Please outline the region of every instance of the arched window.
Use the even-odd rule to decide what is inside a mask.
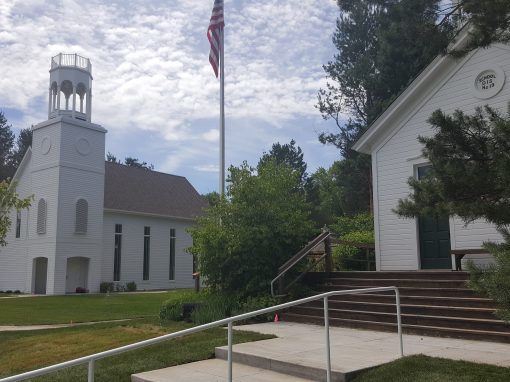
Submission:
[[[40,234],[45,234],[46,232],[47,209],[47,204],[45,200],[44,199],[40,199],[38,203],[37,218],[37,233]]]
[[[88,219],[88,202],[84,199],[79,199],[76,204],[76,212],[75,229],[75,233],[86,233],[87,231]]]

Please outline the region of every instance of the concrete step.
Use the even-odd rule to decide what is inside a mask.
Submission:
[[[236,350],[234,346],[232,354],[234,362],[253,367],[276,372],[280,374],[311,381],[326,381],[326,370],[324,366],[319,366],[317,362],[310,362],[300,359],[289,359],[275,355],[265,355],[255,352],[253,353],[241,350]],[[355,376],[359,374],[361,370],[351,371],[352,372],[335,369],[332,364],[331,377],[331,381],[336,382],[343,382],[352,380]],[[215,355],[217,359],[226,360],[228,355],[227,347],[219,347],[215,349]],[[273,381],[280,381],[278,378]],[[322,364],[325,362],[318,362]]]
[[[405,314],[428,316],[458,317],[493,320],[497,317],[494,315],[495,309],[480,308],[441,306],[429,305],[401,304],[401,312]],[[335,309],[359,311],[396,314],[396,305],[394,301],[378,303],[377,302],[330,300],[329,305],[330,309]],[[323,305],[323,301],[315,301],[310,303],[301,305],[302,308],[309,307],[321,308]]]
[[[175,381],[182,382],[223,382],[227,381],[227,362],[222,359],[212,359],[176,366],[147,372],[131,375],[131,382],[171,382]],[[250,366],[245,364],[237,363],[233,363],[233,381],[246,382],[272,382],[276,381],[289,382],[303,382],[316,381],[319,379],[309,379],[301,378],[290,375],[279,373],[273,370]]]
[[[403,332],[407,334],[413,334],[430,336],[435,337],[446,337],[484,341],[510,343],[510,332],[491,331],[467,329],[463,329],[448,327],[427,326],[410,324],[403,324]],[[397,332],[397,323],[369,321],[341,318],[330,318],[330,325],[347,327],[357,329],[365,329],[372,330]],[[314,324],[319,325],[323,325],[324,321],[323,317],[306,315],[293,313],[281,313],[280,318],[283,322],[288,321],[292,322]]]

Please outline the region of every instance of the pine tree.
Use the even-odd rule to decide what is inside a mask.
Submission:
[[[352,146],[374,120],[436,55],[445,50],[452,28],[451,23],[445,22],[441,27],[437,26],[437,16],[439,0],[338,0],[340,15],[333,41],[338,51],[333,60],[323,67],[329,79],[326,89],[319,90],[317,107],[324,118],[334,120],[338,129],[335,133],[320,133],[319,140],[325,144],[332,144],[339,148],[341,154],[345,161],[345,185],[347,193],[351,195],[352,205],[347,208],[355,213],[371,210],[371,162],[368,156],[353,151]]]
[[[466,46],[461,49],[450,51],[455,56],[461,56],[477,48],[486,48],[496,42],[507,43],[510,39],[510,2],[507,0],[452,0],[449,2],[443,2],[438,14],[438,18],[442,18],[441,24],[448,22],[454,22],[460,18],[461,23],[468,21],[470,25],[469,40]]]
[[[269,153],[264,152],[258,163],[258,168],[263,167],[265,163],[275,160],[278,165],[283,164],[288,166],[299,174],[300,182],[303,187],[305,184],[308,176],[306,172],[307,166],[306,162],[304,160],[304,155],[301,148],[297,146],[295,140],[292,139],[289,144],[281,144],[278,142],[272,145],[272,147]]]
[[[431,175],[421,180],[410,178],[409,183],[413,191],[406,200],[400,200],[395,212],[404,217],[428,216],[435,215],[443,216],[452,215],[458,216],[468,223],[478,219],[482,219],[497,226],[505,239],[503,243],[485,243],[484,247],[494,256],[495,262],[492,266],[483,269],[470,265],[471,284],[475,289],[493,298],[499,306],[498,314],[502,319],[510,321],[510,234],[508,230],[510,222],[510,112],[504,117],[486,105],[485,109],[478,108],[473,115],[468,115],[461,111],[457,111],[452,115],[447,115],[439,110],[433,113],[429,121],[435,131],[433,137],[420,137],[419,141],[424,145],[423,155],[432,165]]]
[[[29,147],[31,147],[32,143],[32,128],[27,128],[21,130],[16,139],[15,149],[12,156],[12,162],[13,166],[17,169]]]
[[[12,164],[12,160],[14,141],[15,137],[11,129],[12,127],[8,124],[7,120],[2,112],[0,110],[0,181],[4,180],[13,176],[14,168]]]

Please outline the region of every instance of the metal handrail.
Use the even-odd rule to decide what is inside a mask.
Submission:
[[[310,242],[302,249],[300,251],[281,266],[279,268],[279,272],[277,276],[271,281],[271,295],[275,298],[274,287],[274,283],[280,279],[291,269],[298,263],[306,256],[319,244],[325,240],[332,234],[328,231],[324,231]]]
[[[11,382],[20,381],[81,364],[88,363],[88,382],[94,382],[94,375],[95,361],[99,359],[129,351],[187,335],[227,324],[228,330],[228,355],[227,359],[228,365],[228,382],[232,382],[232,353],[233,331],[233,322],[244,320],[256,316],[269,313],[313,301],[323,299],[324,303],[324,321],[326,341],[326,348],[327,382],[331,382],[331,366],[330,345],[329,318],[328,297],[333,296],[347,294],[360,294],[387,291],[394,291],[396,300],[398,334],[399,338],[400,356],[403,356],[402,324],[401,320],[400,299],[398,287],[377,287],[351,290],[333,291],[285,303],[232,317],[165,335],[83,357],[24,373],[1,379],[0,382]]]
[[[281,266],[279,267],[279,271],[287,270],[291,268],[313,249],[332,234],[326,230],[316,237],[311,241],[303,248]]]

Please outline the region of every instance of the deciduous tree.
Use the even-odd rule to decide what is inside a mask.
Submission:
[[[240,294],[242,296],[255,295],[268,292],[271,280],[276,274],[279,267],[300,249],[314,233],[310,216],[310,208],[305,199],[304,193],[299,190],[300,181],[299,174],[287,165],[278,163],[274,160],[269,160],[258,166],[257,172],[245,163],[239,167],[230,167],[226,197],[217,204],[209,208],[206,215],[198,219],[198,225],[190,230],[193,240],[193,246],[188,250],[198,258],[199,269],[212,288],[223,292]]]
[[[8,231],[11,225],[10,212],[14,209],[20,210],[29,207],[32,197],[22,199],[21,200],[15,190],[15,184],[12,184],[5,180],[2,181],[0,181],[0,246],[4,246],[8,244],[5,239]]]

